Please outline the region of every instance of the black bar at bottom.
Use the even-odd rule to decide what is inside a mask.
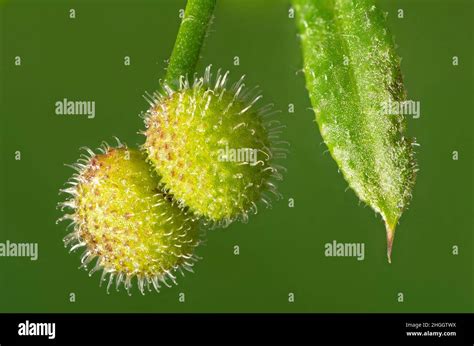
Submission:
[[[364,345],[370,344],[385,345],[418,344],[474,345],[473,335],[474,321],[473,314],[0,314],[0,345],[21,344],[126,344],[134,345],[145,344],[249,344],[331,344]]]

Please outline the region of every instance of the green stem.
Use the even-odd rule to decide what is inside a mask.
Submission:
[[[196,65],[199,59],[201,48],[203,44],[216,2],[216,0],[188,0],[185,11],[184,17],[180,27],[170,60],[164,82],[172,86],[176,86],[181,76],[185,76],[192,77],[195,71]]]

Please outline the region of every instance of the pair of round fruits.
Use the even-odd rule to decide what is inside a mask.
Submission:
[[[129,148],[118,141],[115,148],[105,144],[95,153],[89,148],[73,166],[77,171],[62,191],[69,194],[70,198],[59,205],[71,211],[60,219],[69,219],[74,230],[65,237],[64,242],[73,251],[82,247],[81,267],[92,266],[90,274],[102,269],[101,283],[107,281],[107,292],[112,285],[118,289],[123,283],[128,293],[135,280],[140,291],[159,290],[162,284],[169,286],[176,281],[176,272],[191,271],[197,257],[194,250],[200,242],[204,227],[225,227],[235,220],[246,221],[250,213],[256,213],[258,201],[269,205],[272,195],[279,197],[274,181],[281,179],[281,167],[274,164],[274,159],[284,157],[284,148],[278,148],[278,139],[282,126],[272,118],[271,106],[256,107],[261,96],[246,89],[242,79],[232,85],[228,85],[228,73],[212,77],[209,66],[203,76],[190,83],[183,78],[175,90],[164,84],[162,92],[146,96],[151,108],[145,113],[145,142],[140,149]],[[233,151],[251,150],[257,155],[240,157],[228,155]]]

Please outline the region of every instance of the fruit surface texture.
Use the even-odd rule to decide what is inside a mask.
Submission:
[[[162,178],[163,188],[177,200],[180,205],[186,206],[196,214],[214,222],[226,225],[237,218],[246,220],[249,212],[257,210],[257,202],[262,201],[269,206],[271,197],[279,196],[274,181],[281,179],[281,168],[273,162],[287,154],[278,139],[282,126],[278,121],[265,118],[270,114],[271,106],[256,107],[261,96],[246,89],[242,79],[231,86],[227,85],[228,73],[219,74],[213,79],[209,67],[203,77],[195,80],[192,85],[183,79],[178,90],[173,90],[165,87],[165,93],[151,95],[149,100],[151,107],[145,116],[146,140],[144,146],[150,161]]]
[[[195,260],[194,249],[199,243],[198,225],[193,216],[170,202],[170,197],[165,195],[158,189],[159,178],[147,162],[142,152],[121,146],[114,148],[104,145],[99,155],[90,151],[74,166],[78,172],[70,182],[71,187],[64,190],[73,197],[61,205],[74,211],[65,215],[64,219],[71,219],[74,229],[65,239],[65,244],[73,250],[83,247],[85,249],[81,259],[83,268],[96,259],[92,272],[103,269],[102,282],[108,274],[109,286],[114,282],[118,288],[122,282],[127,290],[132,286],[132,278],[136,277],[138,286],[141,292],[151,288],[159,289],[161,284],[168,285],[175,280],[175,272],[184,269],[191,271]]]

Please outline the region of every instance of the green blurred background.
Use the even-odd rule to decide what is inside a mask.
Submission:
[[[259,84],[267,101],[283,111],[277,117],[288,126],[284,137],[291,143],[291,154],[284,164],[289,170],[280,187],[284,199],[275,203],[272,210],[263,209],[246,224],[234,224],[224,230],[210,230],[205,245],[197,250],[202,259],[196,266],[196,273],[179,279],[179,285],[156,294],[142,295],[134,288],[132,298],[123,290],[107,295],[104,287],[99,287],[99,273],[89,278],[86,272],[78,270],[79,253],[69,255],[62,243],[66,224],[54,224],[61,213],[55,206],[62,198],[57,193],[73,171],[64,165],[78,159],[80,146],[97,147],[102,140],[111,141],[115,135],[132,147],[145,140],[136,132],[144,127],[138,114],[148,107],[141,94],[155,90],[162,75],[180,23],[179,11],[186,3],[177,0],[83,1],[6,1],[0,7],[1,110],[0,135],[0,242],[39,242],[39,259],[0,257],[0,312],[471,312],[473,308],[473,167],[472,163],[473,100],[473,2],[469,0],[442,1],[394,0],[379,2],[388,13],[388,20],[397,42],[410,99],[421,101],[421,119],[408,119],[409,136],[415,136],[420,144],[417,154],[420,170],[411,206],[402,218],[395,241],[392,265],[387,264],[384,225],[372,210],[358,203],[328,154],[315,125],[301,70],[302,64],[294,19],[289,17],[290,2],[277,0],[218,0],[214,24],[204,48],[198,70],[202,72],[207,64],[230,70],[234,81],[245,73],[248,86]],[[64,99],[96,101],[96,118],[55,115],[54,102]],[[365,243],[365,259],[324,257],[324,244],[331,241]],[[459,56],[459,66],[452,66],[452,56]],[[76,19],[69,19],[70,8],[76,9]],[[453,150],[459,151],[459,161],[452,161]],[[459,246],[459,256],[452,255],[453,245]],[[404,293],[404,303],[397,302],[398,292]],[[130,56],[131,66],[124,66],[124,56]],[[288,198],[294,198],[295,208],[288,208]],[[14,64],[16,55],[22,58],[21,67]],[[184,304],[177,300],[181,291],[186,297]],[[288,293],[295,293],[295,302],[288,302]],[[404,19],[397,18],[398,9],[404,9]],[[21,162],[14,159],[16,150],[21,151]],[[76,293],[76,302],[69,302],[70,293]],[[287,112],[290,103],[295,105],[295,113]],[[234,245],[240,246],[240,255],[234,255]],[[240,66],[234,66],[234,56],[239,56]]]

